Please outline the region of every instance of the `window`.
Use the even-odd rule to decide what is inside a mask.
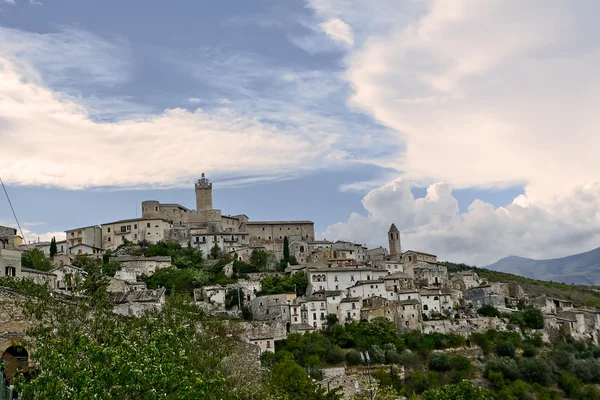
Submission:
[[[281,240],[283,238],[280,234],[279,239]]]
[[[294,322],[297,322],[297,317],[294,317]]]
[[[434,300],[439,300],[439,298],[440,297],[436,296],[435,295]]]
[[[334,277],[334,282],[338,282],[338,277],[336,274]]]
[[[263,227],[262,230],[263,231],[266,229]]]
[[[71,237],[74,237],[75,233],[73,232],[71,232]]]
[[[12,276],[12,277],[16,276],[16,267],[8,266],[6,267],[5,268],[5,275],[8,276]]]
[[[370,276],[368,274],[367,276],[367,280],[370,280]]]
[[[82,231],[79,231],[77,232],[78,236],[82,234]]]
[[[107,240],[109,242],[111,242],[111,238],[109,236]]]
[[[137,224],[134,224],[134,229],[137,229]]]
[[[297,230],[299,230],[299,227],[296,227]]]
[[[354,276],[352,275],[349,277],[351,278],[350,281],[353,282],[354,280]]]
[[[258,237],[259,241],[261,238],[259,235]]]
[[[313,319],[316,320],[317,318],[317,314],[315,313],[313,313]]]
[[[155,225],[156,228],[160,227],[158,226],[160,225]]]
[[[151,226],[151,224],[149,223],[147,223],[147,228],[150,228]]]
[[[109,233],[111,232],[111,228],[109,226],[107,229],[108,234]]]
[[[427,311],[428,309],[428,305],[424,305],[423,308],[423,310]]]
[[[198,243],[199,243],[199,238],[197,235],[195,238],[195,242]]]
[[[136,234],[134,234],[134,239],[137,239],[138,235]]]
[[[126,226],[122,226],[121,225],[120,230],[122,233],[126,232]]]
[[[204,235],[202,238],[203,243],[204,242],[206,242],[206,238]]]
[[[271,240],[271,236],[269,234],[268,239],[269,240]]]

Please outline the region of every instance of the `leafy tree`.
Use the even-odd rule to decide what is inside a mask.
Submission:
[[[354,350],[351,350],[346,353],[346,361],[351,365],[357,365],[361,364],[361,357],[358,351]]]
[[[217,243],[216,242],[212,248],[211,248],[210,252],[211,258],[216,260],[216,259],[220,258],[221,254],[221,250]]]
[[[508,358],[492,358],[486,363],[485,368],[484,376],[488,377],[490,372],[491,371],[498,372],[502,373],[503,377],[510,380],[515,380],[519,378],[519,367],[514,359]]]
[[[324,390],[317,387],[313,382],[304,369],[292,359],[284,359],[273,366],[271,370],[271,378],[269,382],[272,391],[285,400],[331,400],[340,399],[341,397],[335,390],[328,393]]]
[[[299,296],[305,293],[308,285],[308,281],[305,272],[299,271],[292,275],[280,276],[270,276],[266,277],[261,280],[261,291],[259,295],[291,293],[296,292]]]
[[[538,383],[545,386],[549,385],[553,379],[552,372],[546,360],[538,357],[528,358],[520,360],[518,365],[520,374],[523,379],[530,382]]]
[[[457,384],[445,386],[441,388],[428,390],[422,393],[421,398],[423,400],[494,400],[496,395],[491,391],[473,386],[471,382],[465,380]]]
[[[22,267],[44,271],[48,271],[54,268],[50,259],[46,257],[42,251],[36,248],[32,248],[34,249],[24,251],[21,255],[21,261]]]
[[[20,378],[17,387],[20,397],[28,399],[82,399],[99,398],[142,399],[232,399],[238,396],[229,382],[231,376],[224,371],[221,361],[233,351],[234,343],[225,326],[207,319],[197,307],[180,296],[170,296],[161,310],[149,311],[140,318],[114,316],[110,307],[96,307],[93,312],[84,298],[76,302],[60,301],[46,295],[43,301],[32,301],[27,307],[36,323],[28,334],[30,338],[27,345],[34,349],[37,371],[28,382]],[[202,330],[197,329],[198,324],[202,324]]]
[[[274,255],[270,252],[263,250],[258,249],[254,249],[251,254],[249,260],[251,265],[255,266],[259,270],[264,270],[269,268],[273,264],[274,260]]]
[[[50,257],[52,260],[57,252],[57,246],[55,237],[54,236],[51,240],[49,252],[50,253]]]
[[[544,329],[544,318],[542,312],[538,309],[530,307],[522,311],[524,319],[526,326],[532,329]]]
[[[488,304],[486,304],[477,310],[478,314],[488,317],[499,317],[501,314],[499,310],[492,305]]]
[[[452,367],[450,357],[445,354],[436,354],[431,356],[429,360],[429,369],[435,371],[442,372],[449,371]]]
[[[530,344],[526,344],[523,348],[523,356],[526,357],[531,358],[529,357],[534,357],[537,355],[538,351],[536,347]]]
[[[148,277],[142,275],[142,281],[146,282],[148,288],[153,289],[160,287],[165,287],[170,294],[172,291],[179,292],[186,292],[191,293],[193,289],[208,284],[208,277],[204,272],[190,269],[162,268],[156,270],[154,274]]]
[[[120,267],[120,263],[115,260],[111,260],[106,263],[103,263],[102,267],[102,271],[105,275],[109,276],[114,277],[117,271],[119,271]]]
[[[503,342],[498,344],[496,347],[496,353],[501,357],[509,357],[513,358],[515,355],[515,349],[512,343],[507,341],[508,342]]]
[[[108,295],[107,290],[109,283],[108,278],[103,273],[101,260],[88,255],[80,254],[75,256],[72,265],[83,270],[87,273],[86,277],[81,287],[83,294],[91,298],[94,306],[98,306],[106,304],[108,301]]]

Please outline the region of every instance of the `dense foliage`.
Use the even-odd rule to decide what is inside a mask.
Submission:
[[[281,294],[284,293],[297,293],[299,296],[305,293],[308,285],[308,281],[305,272],[299,271],[292,275],[281,276],[277,275],[265,277],[261,281],[261,292],[257,295]]]
[[[23,251],[21,255],[21,261],[22,267],[27,268],[34,269],[42,271],[50,271],[53,267],[52,262],[40,249],[34,248],[29,250]]]

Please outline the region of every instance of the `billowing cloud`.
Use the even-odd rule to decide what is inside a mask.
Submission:
[[[107,43],[101,38],[77,31],[47,36],[2,29],[0,36],[12,40],[0,42],[0,115],[0,174],[6,183],[56,186],[74,189],[103,186],[132,187],[142,185],[171,186],[188,182],[204,171],[223,177],[243,177],[271,179],[339,164],[347,159],[347,153],[336,144],[343,128],[332,119],[303,107],[302,102],[317,104],[327,91],[321,90],[318,99],[310,85],[314,75],[293,71],[279,81],[295,88],[299,104],[289,104],[288,99],[270,98],[259,101],[254,98],[235,103],[219,100],[217,106],[204,110],[168,109],[158,114],[140,114],[106,122],[94,118],[96,112],[86,99],[70,94],[70,90],[61,91],[68,81],[65,77],[74,73],[84,75],[96,84],[110,86],[128,80],[130,66],[122,48]],[[248,75],[232,74],[231,79],[249,79],[253,71],[249,68],[243,71]],[[195,103],[201,99],[191,98],[190,102]]]
[[[338,18],[334,18],[326,21],[320,24],[321,29],[334,40],[342,42],[350,47],[354,44],[354,40],[352,31],[351,27],[344,22]]]
[[[538,258],[548,258],[568,255],[597,247],[600,239],[600,182],[586,184],[578,187],[566,196],[557,198],[537,205],[533,204],[524,196],[519,196],[510,206],[496,207],[480,200],[474,201],[465,213],[460,213],[457,200],[452,195],[452,187],[444,183],[431,184],[424,198],[414,198],[408,182],[397,179],[369,192],[362,202],[366,214],[353,213],[347,221],[329,226],[322,236],[330,240],[342,238],[354,240],[374,246],[387,246],[387,232],[392,222],[401,230],[403,250],[414,249],[438,254],[440,259],[486,265],[510,254]]]
[[[349,103],[396,131],[398,139],[406,143],[406,152],[400,157],[387,159],[388,165],[402,171],[405,179],[449,182],[458,187],[524,184],[532,201],[571,191],[575,185],[597,178],[600,163],[593,150],[600,149],[599,116],[593,105],[600,104],[600,29],[591,16],[600,12],[600,3],[593,1],[572,2],[537,0],[525,2],[506,0],[477,1],[375,2],[354,1],[343,6],[338,0],[310,0],[310,4],[322,18],[339,17],[351,27],[359,45],[349,49],[346,60],[348,81],[354,90]]]

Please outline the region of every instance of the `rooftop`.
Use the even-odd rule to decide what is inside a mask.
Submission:
[[[109,294],[109,299],[112,303],[117,304],[132,302],[158,302],[166,292],[166,289],[162,289],[152,290],[143,290],[127,292],[115,292]]]
[[[279,225],[298,224],[311,224],[315,225],[313,221],[304,220],[301,220],[297,221],[256,221],[248,222],[247,225]]]
[[[110,222],[101,224],[101,226],[116,224],[121,223],[133,222],[148,221],[157,221],[159,220],[165,222],[169,222],[165,219],[161,218],[154,218],[146,219],[140,218],[137,218],[133,219],[127,219]]]
[[[69,232],[80,230],[86,229],[89,228],[101,228],[97,225],[90,225],[92,226],[87,226],[78,228],[68,229],[70,230],[65,230],[66,233]]]

